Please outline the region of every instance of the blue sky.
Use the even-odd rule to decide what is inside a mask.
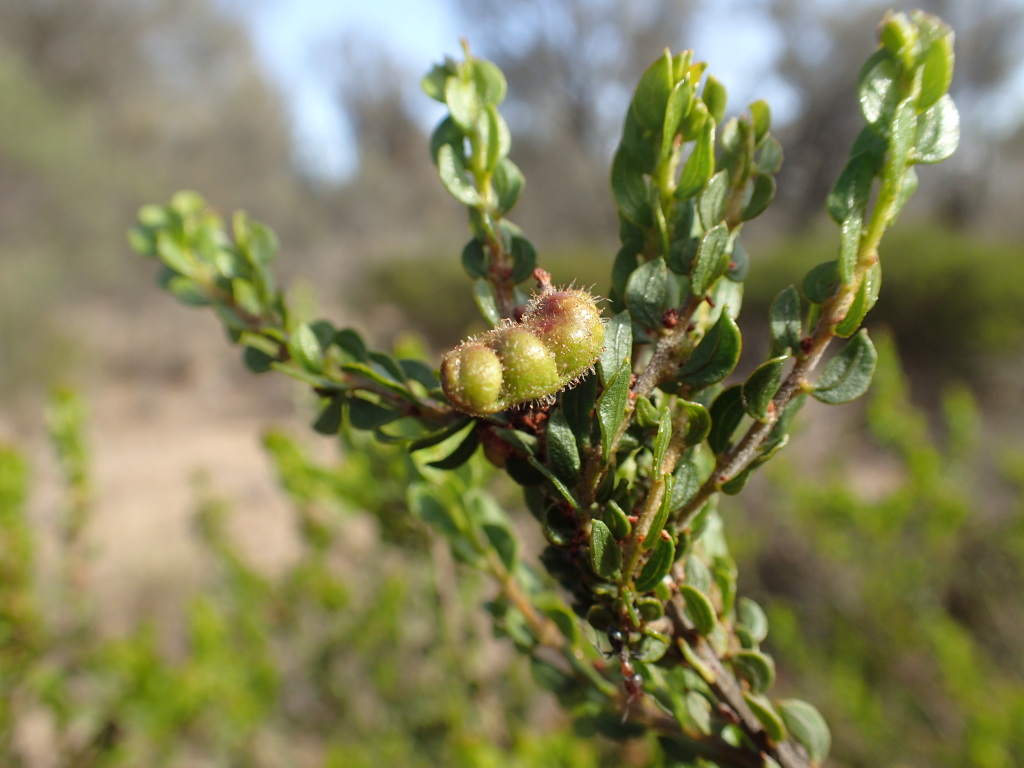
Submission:
[[[433,0],[270,0],[243,7],[243,15],[250,24],[257,47],[271,75],[282,89],[292,113],[299,159],[329,176],[343,175],[353,169],[355,161],[346,128],[333,105],[327,68],[317,62],[329,53],[330,42],[346,34],[364,34],[387,39],[390,52],[417,78],[446,54],[457,54],[460,33],[446,4]],[[431,109],[430,103],[424,98],[424,110]]]
[[[342,177],[356,168],[353,141],[333,101],[331,77],[337,64],[329,62],[331,41],[350,34],[385,41],[390,54],[407,69],[412,84],[445,54],[459,56],[459,39],[464,33],[445,0],[219,0],[248,22],[268,71],[284,93],[293,121],[297,160],[309,170],[334,178]],[[686,41],[729,88],[731,104],[743,104],[755,98],[765,98],[771,103],[776,124],[783,123],[798,107],[794,93],[777,79],[763,77],[779,52],[779,40],[749,0],[716,0],[704,4],[691,40]],[[1024,102],[1018,97],[1024,90],[1024,65],[999,93],[990,98],[988,122],[1012,130],[1020,123]],[[440,115],[440,107],[424,97],[421,110],[425,128]],[[866,0],[818,0],[818,2],[863,4]],[[666,44],[678,48],[680,41],[666,40]],[[744,12],[736,13],[738,3],[744,4]],[[865,46],[869,45],[869,31],[865,29]]]

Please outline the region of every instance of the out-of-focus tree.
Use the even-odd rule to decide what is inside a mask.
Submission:
[[[100,143],[111,150],[107,160],[136,184],[162,188],[189,184],[221,191],[234,188],[233,198],[247,205],[282,203],[277,192],[290,178],[290,146],[287,123],[278,96],[263,75],[244,26],[209,0],[37,0],[0,4],[0,45],[14,57],[51,100],[90,117]]]
[[[123,230],[141,201],[184,186],[208,189],[217,200],[259,211],[296,209],[288,125],[278,95],[262,73],[244,25],[213,0],[22,0],[0,3],[0,336],[18,342],[4,345],[6,360],[0,375],[0,387],[66,374],[69,348],[55,339],[79,333],[60,321],[58,309],[98,294],[130,300],[137,282],[148,277],[123,267]]]
[[[399,60],[384,38],[362,29],[349,32],[330,44],[329,55],[322,58],[331,66],[336,107],[351,132],[358,162],[354,177],[338,194],[332,207],[343,218],[346,236],[364,235],[371,241],[365,245],[378,252],[400,249],[402,239],[429,237],[431,227],[438,224],[437,213],[452,209],[429,193],[435,183],[435,172],[427,149],[427,135],[417,116],[417,106],[423,106],[423,96],[415,88],[421,74]]]

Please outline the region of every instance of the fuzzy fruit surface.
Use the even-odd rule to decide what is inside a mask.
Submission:
[[[506,327],[497,337],[495,349],[503,365],[503,397],[510,405],[546,396],[558,391],[561,385],[555,358],[552,352],[536,334],[526,325]]]
[[[500,395],[503,379],[503,367],[495,351],[481,343],[468,342],[461,345],[444,357],[441,366],[441,380],[445,383],[444,390],[447,398],[459,409],[469,413],[488,413],[493,411]]]
[[[445,355],[441,364],[441,384],[447,399],[457,409],[474,416],[496,413],[529,401],[549,397],[578,380],[596,361],[604,347],[604,326],[594,297],[579,289],[549,290],[532,299],[521,322],[502,325],[479,337],[465,341]]]
[[[573,379],[579,376],[596,361],[604,347],[604,327],[594,297],[585,291],[577,289],[568,289],[542,294],[535,298],[527,308],[523,320],[524,324],[530,325],[555,356],[560,375]]]

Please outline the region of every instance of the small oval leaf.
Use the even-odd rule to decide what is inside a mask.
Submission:
[[[775,679],[775,667],[773,658],[759,651],[749,650],[736,652],[732,659],[734,669],[740,677],[747,681],[753,693],[761,693],[771,688]]]
[[[787,731],[781,716],[776,712],[766,697],[744,691],[744,699],[764,729],[765,735],[773,742],[778,743],[784,741],[787,737]]]
[[[829,361],[811,392],[814,398],[826,404],[839,404],[849,402],[861,396],[869,388],[877,361],[877,353],[865,329],[861,330],[836,357]]]
[[[636,592],[641,593],[653,590],[668,573],[675,559],[675,545],[671,538],[666,539],[659,537],[651,552],[649,559],[642,569],[640,574],[635,583]]]
[[[685,584],[680,587],[680,593],[686,602],[686,610],[698,633],[702,635],[707,635],[713,631],[717,623],[717,619],[714,608],[708,597],[691,585]]]
[[[615,578],[621,567],[622,552],[620,547],[607,525],[600,520],[591,520],[590,555],[590,560],[593,570],[599,577],[610,580]]]
[[[828,755],[831,745],[831,736],[827,723],[815,707],[805,701],[793,699],[787,699],[774,702],[789,732],[790,736],[806,748],[812,763],[816,765],[822,763]]]
[[[782,381],[783,368],[789,358],[787,354],[767,360],[757,367],[742,385],[742,399],[744,410],[753,418],[764,421],[768,415],[768,409]]]
[[[773,354],[795,353],[799,352],[803,334],[801,318],[801,309],[799,293],[794,285],[790,285],[775,297],[769,309],[770,332]]]
[[[733,371],[739,359],[742,345],[740,330],[728,312],[722,312],[717,322],[705,335],[694,350],[690,358],[678,372],[677,379],[682,383],[692,388],[702,388],[721,381]]]

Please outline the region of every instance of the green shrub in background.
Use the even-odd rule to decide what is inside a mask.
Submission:
[[[206,493],[196,520],[207,556],[216,567],[212,588],[188,604],[185,636],[168,655],[165,628],[145,623],[124,637],[106,637],[97,630],[95,613],[86,601],[89,565],[81,546],[90,519],[88,457],[82,443],[83,411],[80,399],[64,391],[52,400],[50,426],[66,480],[58,591],[36,578],[36,540],[25,517],[27,466],[16,450],[0,450],[0,754],[4,766],[316,766],[563,766],[586,768],[601,765],[595,747],[564,730],[541,727],[533,709],[537,697],[524,672],[484,643],[466,608],[482,600],[481,583],[471,580],[450,581],[451,563],[444,550],[428,547],[422,524],[409,516],[404,500],[406,487],[421,475],[405,454],[347,430],[342,435],[348,459],[334,467],[311,463],[296,442],[279,432],[267,435],[266,445],[292,501],[303,550],[290,567],[272,579],[257,570],[227,535],[228,507]],[[380,535],[372,552],[362,552],[345,538],[357,514],[378,522]],[[462,473],[486,472],[481,464]]]
[[[178,665],[162,661],[146,631],[118,646],[86,637],[63,651],[64,634],[29,642],[32,632],[10,631],[21,662],[10,679],[11,700],[51,711],[74,764],[145,764],[209,756],[226,764],[299,763],[305,730],[317,746],[336,744],[334,764],[504,764],[496,743],[510,748],[509,763],[583,765],[599,762],[595,748],[562,732],[536,737],[522,727],[538,699],[515,678],[488,681],[507,730],[466,727],[481,710],[472,671],[481,641],[450,618],[486,590],[494,628],[528,659],[533,678],[572,714],[577,734],[641,740],[646,750],[614,753],[619,764],[816,766],[825,760],[832,739],[821,714],[805,700],[770,695],[777,669],[767,650],[769,617],[752,599],[737,596],[737,567],[727,548],[719,498],[740,493],[753,473],[786,445],[797,408],[808,395],[826,404],[846,403],[867,391],[878,354],[860,323],[879,297],[881,237],[916,187],[914,164],[944,160],[957,145],[957,111],[945,93],[952,75],[952,33],[934,16],[888,14],[880,27],[881,45],[860,73],[858,91],[866,124],[826,205],[841,231],[838,254],[777,295],[769,307],[770,357],[743,377],[734,377],[742,342],[737,318],[749,267],[739,231],[771,202],[781,155],[764,102],[726,122],[725,88],[688,54],[666,54],[641,77],[610,175],[623,238],[612,272],[605,346],[594,373],[555,398],[472,419],[447,403],[434,367],[417,356],[369,351],[356,331],[296,316],[267,268],[277,247],[271,230],[236,214],[229,238],[219,217],[192,193],[142,211],[132,244],[163,262],[162,284],[184,303],[212,307],[254,372],[279,370],[309,385],[322,400],[315,430],[343,436],[370,476],[407,486],[408,518],[385,482],[373,500],[388,545],[422,555],[424,524],[447,543],[458,568],[440,567],[440,549],[428,546],[421,577],[409,561],[399,583],[373,558],[362,565],[357,593],[331,570],[337,521],[315,503],[319,495],[367,494],[367,479],[313,468],[282,438],[271,443],[302,522],[306,554],[280,582],[270,582],[247,565],[223,534],[212,506],[203,517],[205,535],[224,570],[224,599],[199,599],[190,615],[190,654]],[[465,62],[447,61],[428,74],[423,87],[451,113],[433,135],[432,149],[443,186],[468,209],[472,237],[461,258],[483,318],[497,328],[518,320],[527,300],[519,285],[535,278],[542,296],[552,290],[528,239],[506,218],[524,186],[509,156],[510,136],[497,108],[506,87],[500,71],[467,53]],[[497,473],[522,485],[531,523],[545,537],[538,570],[490,479]],[[814,623],[794,624],[785,610],[773,609],[780,650],[797,655],[814,639]],[[501,397],[531,390],[522,377],[536,369],[502,347]],[[22,590],[12,591],[10,615],[31,625]],[[430,630],[417,626],[416,601],[438,608]],[[840,721],[846,758],[869,759]],[[405,664],[418,648],[433,648],[431,665]],[[283,637],[302,645],[299,655],[275,655]],[[933,646],[956,661],[956,635]],[[849,339],[822,367],[825,352],[836,339]],[[13,574],[25,574],[27,557],[13,560]],[[822,530],[822,557],[831,542]]]
[[[911,405],[891,342],[879,346],[881,358],[866,411],[866,430],[839,455],[818,458],[810,468],[780,461],[767,472],[758,491],[771,502],[752,500],[736,511],[739,531],[759,531],[758,540],[740,534],[736,540],[748,587],[769,593],[773,644],[792,687],[813,696],[828,715],[843,764],[1012,766],[1024,760],[1024,642],[1020,631],[1024,624],[1024,514],[1020,452],[982,445],[974,402],[964,389],[951,389],[944,395],[939,439],[933,438],[925,412]],[[855,471],[856,464],[871,466],[869,473]]]

